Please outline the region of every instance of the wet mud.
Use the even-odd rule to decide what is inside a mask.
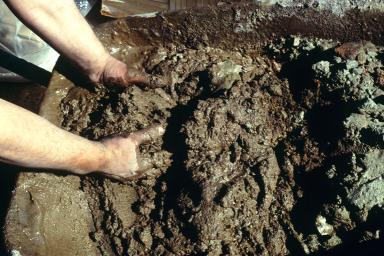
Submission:
[[[60,75],[50,84],[40,114],[64,129],[93,140],[124,132],[132,132],[157,123],[166,124],[165,137],[140,148],[142,156],[154,159],[156,164],[143,178],[124,184],[95,175],[84,177],[43,173],[23,173],[17,182],[5,229],[6,242],[15,255],[44,255],[55,250],[55,255],[292,255],[334,253],[338,255],[346,250],[357,252],[362,245],[382,249],[384,186],[383,182],[384,86],[383,48],[362,39],[382,44],[383,15],[379,12],[359,12],[351,9],[341,18],[330,11],[318,12],[309,7],[273,8],[259,9],[251,5],[237,5],[156,16],[152,19],[132,19],[116,21],[98,30],[98,36],[111,53],[133,67],[142,69],[162,83],[156,88],[145,88],[133,85],[129,88],[76,86]],[[306,37],[288,36],[303,33]]]
[[[101,255],[276,255],[320,253],[352,244],[381,239],[384,194],[382,177],[384,173],[383,108],[384,87],[382,63],[383,49],[367,42],[341,44],[330,40],[289,37],[279,39],[260,49],[245,47],[231,51],[206,46],[196,49],[173,45],[149,48],[142,63],[147,73],[169,82],[164,86],[152,89],[133,86],[124,89],[100,87],[91,90],[77,87],[72,88],[61,104],[63,115],[62,126],[68,130],[91,139],[97,139],[127,131],[135,131],[156,123],[166,123],[166,133],[163,139],[141,147],[142,155],[156,159],[156,166],[142,179],[123,184],[99,177],[84,177],[80,182],[91,212],[94,229],[89,235]]]

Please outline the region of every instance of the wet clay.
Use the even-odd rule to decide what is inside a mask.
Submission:
[[[154,48],[147,56],[144,66],[149,73],[158,76],[166,76],[170,82],[168,86],[155,89],[142,89],[136,86],[125,89],[115,89],[99,88],[93,93],[76,87],[72,89],[62,103],[64,128],[92,139],[97,139],[127,131],[134,131],[158,122],[167,123],[167,131],[163,140],[142,148],[144,157],[156,158],[157,168],[149,172],[146,178],[130,184],[116,184],[109,180],[85,178],[82,186],[89,195],[96,224],[99,228],[94,235],[103,253],[130,254],[152,253],[156,255],[168,252],[182,255],[200,252],[210,252],[215,255],[227,250],[233,254],[263,251],[275,254],[285,254],[289,252],[283,242],[286,238],[280,223],[274,216],[283,216],[286,208],[276,201],[276,188],[279,182],[280,171],[274,151],[276,144],[293,128],[294,120],[289,116],[294,116],[296,109],[290,94],[288,81],[277,78],[276,72],[281,65],[251,50],[246,54],[207,47],[199,50],[171,46],[167,48]],[[138,198],[135,206],[136,222],[131,221],[134,217],[124,205],[120,211],[121,203],[132,196]],[[261,234],[260,229],[274,240],[273,244]],[[241,230],[249,235],[245,241],[243,235],[237,234]],[[286,191],[287,198],[292,197],[291,191]],[[124,189],[130,187],[135,188],[124,193]],[[139,239],[133,239],[136,233]],[[277,247],[276,240],[281,242]]]
[[[383,171],[382,110],[383,87],[375,82],[381,75],[382,63],[378,58],[383,52],[371,43],[348,44],[342,45],[333,41],[293,37],[281,39],[265,46],[263,52],[250,47],[232,51],[208,47],[192,49],[181,46],[155,47],[148,52],[143,62],[144,69],[154,76],[165,77],[169,84],[160,88],[151,89],[134,86],[125,89],[100,87],[90,90],[78,87],[73,87],[61,103],[63,116],[62,125],[65,129],[94,140],[127,131],[132,132],[156,123],[166,123],[166,133],[163,139],[141,147],[142,156],[156,159],[156,166],[142,179],[125,184],[98,177],[81,178],[81,189],[85,194],[92,217],[94,228],[89,234],[101,255],[223,255],[247,255],[251,254],[282,255],[293,253],[318,253],[355,240],[380,239],[380,234],[366,225],[383,214],[381,206],[383,202],[381,176]],[[347,46],[358,53],[347,56],[341,52]],[[324,125],[326,118],[332,118],[332,123]]]
[[[19,182],[17,193],[26,193],[18,196],[20,211],[13,207],[9,215],[6,236],[11,248],[23,254],[46,255],[46,251],[55,249],[58,255],[275,255],[322,253],[348,247],[353,244],[382,240],[384,191],[383,176],[384,73],[382,63],[384,49],[365,41],[343,43],[338,41],[294,36],[277,37],[272,41],[254,44],[251,37],[239,45],[229,39],[223,42],[211,38],[214,33],[212,29],[194,41],[192,29],[183,34],[172,44],[167,41],[177,36],[177,28],[162,31],[165,44],[137,48],[131,45],[143,43],[143,38],[125,47],[117,35],[133,33],[120,20],[113,37],[104,31],[100,39],[109,42],[109,50],[131,66],[140,68],[163,81],[158,88],[146,88],[134,85],[127,88],[108,87],[66,86],[64,96],[56,103],[61,112],[55,115],[58,125],[71,132],[93,140],[124,132],[132,132],[157,123],[166,124],[166,133],[164,137],[140,148],[142,156],[154,159],[156,164],[143,178],[124,184],[97,176],[82,177],[43,175],[47,180],[53,180],[52,190],[34,191],[50,185],[40,181],[31,185],[25,175]],[[244,9],[233,10],[236,33],[250,33],[258,19],[251,15],[240,15]],[[66,237],[72,237],[64,249],[56,246],[63,239],[55,232],[55,225],[62,226],[62,220]],[[197,21],[197,17],[187,16],[186,20],[174,26]],[[143,28],[140,33],[156,38],[161,37]],[[49,223],[44,217],[60,219],[60,223]],[[129,61],[131,52],[137,52],[137,60]],[[34,238],[31,246],[23,246],[30,238]],[[173,24],[168,20],[158,17],[166,23],[165,28]],[[20,212],[27,212],[26,216],[17,217]],[[26,236],[18,235],[27,230]]]

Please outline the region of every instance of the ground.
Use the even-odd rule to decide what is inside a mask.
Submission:
[[[318,12],[308,8],[260,10],[247,5],[191,13],[160,15],[151,20],[134,19],[114,22],[98,35],[111,52],[121,59],[145,70],[158,82],[155,88],[133,86],[126,89],[82,86],[59,88],[54,94],[67,95],[56,103],[60,110],[54,119],[56,124],[76,134],[95,140],[123,132],[132,132],[157,123],[166,124],[166,133],[163,139],[141,147],[142,156],[155,160],[155,167],[139,180],[124,184],[95,175],[86,177],[30,173],[21,175],[7,219],[6,236],[11,248],[26,255],[32,254],[45,255],[53,249],[59,255],[268,255],[340,253],[345,247],[356,253],[361,246],[382,244],[383,212],[383,72],[383,49],[360,39],[365,38],[381,44],[381,13],[368,14],[350,13],[342,18],[330,12]],[[303,33],[308,37],[287,36]],[[60,76],[59,83],[69,83]],[[317,39],[314,35],[335,40]],[[319,1],[319,9],[325,3]]]
[[[381,239],[383,208],[383,114],[382,49],[368,42],[342,44],[328,40],[287,37],[266,45],[262,51],[250,48],[233,51],[211,48],[191,49],[181,46],[155,47],[149,51],[143,64],[147,72],[168,82],[156,89],[133,86],[126,89],[101,87],[91,90],[75,87],[61,103],[63,115],[62,126],[68,130],[91,139],[97,139],[127,131],[134,131],[156,123],[166,123],[167,131],[163,139],[141,148],[144,157],[156,158],[156,167],[140,180],[123,184],[98,177],[82,177],[81,186],[91,211],[94,228],[90,235],[101,254],[200,255],[242,255],[255,254],[270,255],[319,253],[358,242]]]

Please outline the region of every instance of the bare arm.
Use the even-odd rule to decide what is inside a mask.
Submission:
[[[89,79],[92,83],[101,82],[112,84],[127,85],[134,82],[145,83],[147,82],[145,75],[135,70],[128,69],[125,64],[112,57],[104,48],[78,10],[73,0],[7,0],[5,1],[17,16],[29,27],[42,37],[54,48],[73,63],[78,66]]]
[[[85,174],[97,171],[117,179],[126,179],[137,175],[148,167],[141,159],[137,149],[140,143],[160,137],[164,132],[163,128],[157,127],[137,132],[125,137],[118,137],[105,140],[101,142],[92,142],[58,128],[42,118],[30,112],[0,99],[0,160],[22,166],[66,170],[79,174]],[[147,83],[147,77],[136,70],[128,69],[126,65],[109,55],[98,40],[89,26],[80,14],[72,0],[7,0],[8,5],[29,27],[40,35],[57,50],[81,69],[91,82],[99,82],[126,86],[132,83]]]
[[[80,174],[85,174],[93,172],[101,172],[108,176],[120,179],[124,179],[132,177],[138,174],[144,167],[140,161],[137,146],[143,142],[154,139],[162,135],[164,131],[161,127],[156,127],[132,134],[125,138],[119,137],[99,142],[90,141],[70,133],[58,128],[46,120],[24,109],[0,99],[0,160],[21,166],[65,170]]]

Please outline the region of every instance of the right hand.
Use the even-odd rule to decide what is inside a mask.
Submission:
[[[124,182],[125,181],[134,179],[141,176],[149,169],[153,167],[151,159],[144,159],[140,157],[139,148],[139,144],[150,142],[162,136],[165,131],[163,127],[159,125],[158,125],[132,133],[127,136],[122,135],[102,140],[101,142],[107,150],[108,158],[106,166],[101,172],[105,176]]]
[[[121,86],[125,87],[134,84],[141,84],[145,86],[149,86],[150,82],[147,74],[144,73],[132,68],[128,68],[126,64],[119,60],[111,56],[110,55],[107,59],[101,74],[97,79],[100,83],[107,85],[117,86]]]

